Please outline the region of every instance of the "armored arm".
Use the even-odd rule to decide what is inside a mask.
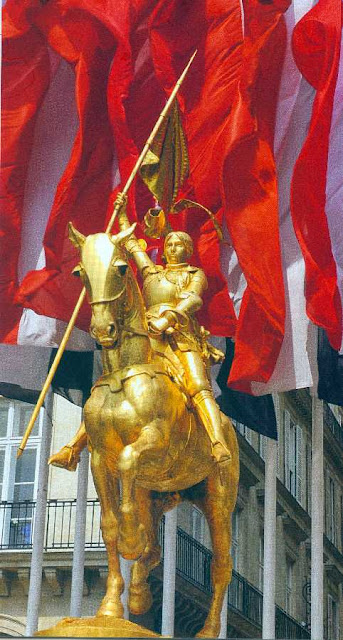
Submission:
[[[197,269],[192,275],[191,281],[188,286],[184,288],[179,295],[179,300],[176,306],[172,309],[164,309],[161,313],[159,319],[153,319],[149,324],[151,332],[161,333],[177,325],[181,326],[187,326],[190,316],[200,309],[203,303],[202,298],[203,292],[208,288],[207,279],[205,274],[201,269]]]
[[[133,233],[125,243],[125,248],[130,253],[143,277],[144,277],[144,272],[149,267],[154,267],[154,264],[146,252],[142,247],[139,241]],[[131,225],[128,219],[126,208],[127,204],[127,196],[124,196],[121,192],[117,196],[116,201],[120,206],[118,214],[118,223],[120,231],[128,229]]]
[[[202,296],[208,285],[206,275],[202,269],[197,269],[192,275],[191,281],[187,287],[179,294],[179,301],[178,303],[171,313],[175,314],[175,325],[177,321],[181,325],[188,322],[188,316],[193,314],[200,309],[203,303]]]

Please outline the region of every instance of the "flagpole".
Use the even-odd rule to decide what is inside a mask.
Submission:
[[[24,450],[28,439],[34,426],[35,421],[42,406],[46,395],[54,377],[70,336],[75,324],[78,315],[85,298],[86,292],[84,286],[80,295],[57,352],[39,397],[36,405],[21,442],[17,452],[17,457],[20,457]],[[125,197],[130,188],[149,149],[163,121],[166,117],[183,82],[192,63],[197,52],[197,49],[191,57],[189,61],[174,87],[149,137],[146,142],[140,155],[126,183],[122,192]],[[111,217],[106,229],[106,233],[110,233],[116,217],[122,205],[120,203],[116,203]]]

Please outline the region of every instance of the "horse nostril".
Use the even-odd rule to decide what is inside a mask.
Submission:
[[[114,323],[111,323],[108,325],[107,332],[110,337],[114,337],[113,336],[115,333],[116,328]]]

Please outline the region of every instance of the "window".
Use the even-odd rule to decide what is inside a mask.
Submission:
[[[294,571],[294,562],[290,559],[286,557],[286,590],[285,605],[286,611],[289,615],[293,615],[293,610],[294,596],[293,589],[294,581],[293,577]]]
[[[336,600],[332,596],[331,594],[328,594],[327,599],[327,634],[328,640],[339,640],[339,634],[338,613],[338,608]]]
[[[294,423],[290,416],[289,412],[285,410],[284,415],[284,442],[285,452],[284,456],[285,466],[285,486],[301,505],[303,503],[303,480],[302,459],[303,439],[302,428]]]
[[[236,510],[232,515],[232,534],[231,553],[233,564],[233,569],[238,570],[239,543],[239,534],[240,512]]]
[[[0,503],[0,544],[0,548],[19,548],[31,543],[33,519],[33,508],[32,501],[36,499],[38,464],[43,411],[37,420],[29,442],[22,456],[17,460],[17,450],[34,407],[25,403],[0,398]]]

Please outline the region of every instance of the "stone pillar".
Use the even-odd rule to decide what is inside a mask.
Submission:
[[[163,589],[162,612],[162,622],[161,635],[174,637],[175,596],[176,562],[176,548],[177,526],[177,506],[173,509],[165,514],[164,554],[163,565]]]
[[[78,466],[78,477],[75,524],[74,545],[72,572],[71,590],[70,613],[70,617],[81,617],[84,577],[85,542],[86,532],[87,502],[88,475],[89,463],[89,453],[86,447],[82,452],[80,458],[80,462]]]
[[[323,611],[323,545],[324,523],[324,471],[323,448],[323,402],[319,399],[314,391],[312,394],[312,482],[311,495],[312,499],[311,528],[311,636],[312,640],[321,640],[323,637],[323,626],[324,622]]]
[[[262,632],[262,639],[268,639],[275,638],[275,600],[276,558],[276,480],[277,458],[277,442],[269,438],[267,442],[265,464],[265,488],[264,511],[264,565],[263,588],[263,609]]]
[[[34,529],[30,578],[27,612],[26,636],[33,636],[38,627],[38,619],[41,594],[44,546],[46,515],[48,480],[48,460],[50,452],[52,429],[53,393],[50,389],[46,397],[45,403],[42,438],[41,445],[39,465],[37,498],[35,512]]]

